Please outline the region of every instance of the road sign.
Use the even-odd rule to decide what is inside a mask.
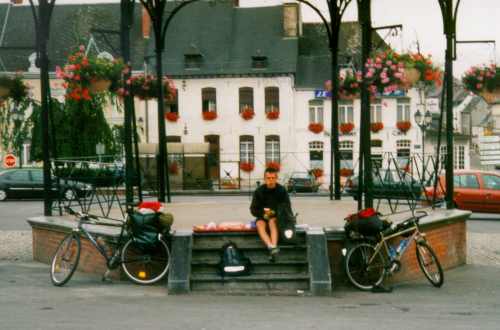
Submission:
[[[16,165],[17,161],[16,157],[12,154],[8,154],[4,156],[3,163],[3,167],[6,168],[14,168]]]

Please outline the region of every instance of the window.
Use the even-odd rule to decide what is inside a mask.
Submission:
[[[202,111],[205,112],[209,111],[212,112],[216,112],[216,89],[214,88],[203,88],[202,91]]]
[[[200,68],[202,63],[203,57],[201,54],[185,54],[184,57],[184,65],[185,69],[198,69]]]
[[[398,100],[397,107],[397,122],[407,121],[411,121],[410,114],[410,104],[409,100]]]
[[[373,169],[381,169],[383,161],[383,157],[382,154],[373,154],[371,155],[372,165]]]
[[[440,165],[443,170],[446,166],[447,148],[447,146],[445,145],[441,145],[440,149],[440,157],[439,155],[440,161]]]
[[[277,87],[266,87],[265,90],[265,111],[266,113],[275,111],[279,111],[279,88]]]
[[[265,143],[265,153],[266,163],[273,162],[281,163],[280,162],[280,141],[279,136],[275,135],[269,135],[271,136],[266,136]]]
[[[354,123],[354,111],[352,103],[345,103],[343,104],[339,104],[339,124],[350,123]]]
[[[465,169],[465,146],[461,145],[457,146],[455,146],[455,163],[454,165],[455,169]]]
[[[20,182],[29,182],[30,180],[28,171],[21,170],[23,171],[14,171],[14,172],[9,174],[8,179],[13,181]]]
[[[178,113],[178,90],[176,89],[175,97],[173,98],[167,98],[165,101],[165,112],[168,113]]]
[[[351,141],[342,141],[340,142],[339,143],[340,168],[342,169],[353,169],[353,151],[354,143]]]
[[[312,100],[310,101],[309,102],[309,122],[312,123],[318,123],[323,124],[324,118],[323,120],[323,115],[324,111],[323,108],[323,101],[321,100]]]
[[[253,109],[253,89],[249,87],[243,87],[239,89],[239,110],[240,114],[244,109]]]
[[[311,169],[323,169],[323,142],[319,141],[313,141],[309,143],[310,166]]]
[[[245,163],[249,163],[254,164],[254,140],[253,136],[243,135],[244,136],[240,136],[240,162]]]
[[[371,110],[371,123],[381,123],[382,121],[382,107],[381,103],[375,103],[370,106]]]
[[[39,183],[43,183],[44,179],[43,178],[43,171],[37,170],[31,170],[31,173],[32,181]]]
[[[487,189],[500,190],[500,176],[492,175],[483,175],[483,179],[485,188]]]
[[[382,148],[383,144],[383,141],[379,139],[373,139],[375,140],[371,140],[371,147],[374,148]]]
[[[254,55],[256,56],[252,56],[252,68],[255,69],[265,69],[268,65],[268,60],[266,56],[258,55]]]
[[[454,176],[454,186],[459,187],[473,189],[479,189],[479,184],[478,180],[476,176],[472,174],[468,174],[466,175],[458,175]]]
[[[397,152],[397,157],[398,165],[403,168],[410,164],[410,155],[411,141],[409,140],[399,140],[396,142]]]

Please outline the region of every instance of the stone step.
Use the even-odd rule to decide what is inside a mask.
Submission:
[[[254,274],[246,276],[241,276],[229,277],[227,276],[223,277],[218,274],[213,273],[209,274],[200,273],[198,274],[192,274],[190,279],[191,283],[196,282],[280,282],[309,281],[309,273],[280,274]]]
[[[273,296],[278,295],[310,295],[310,289],[308,280],[302,281],[276,282],[239,282],[235,281],[217,282],[191,282],[191,289],[193,293],[200,293],[202,294],[207,293],[211,295],[268,295],[272,294]]]
[[[307,274],[308,270],[308,263],[274,263],[258,264],[252,263],[251,273],[255,275],[266,274],[278,274],[280,275],[285,274],[289,275],[296,274]],[[191,276],[196,276],[199,274],[218,274],[219,270],[218,265],[210,264],[191,264]]]
[[[307,262],[307,250],[304,248],[298,248],[280,247],[280,251],[277,256],[277,259],[281,262]],[[222,251],[220,247],[216,249],[193,249],[191,258],[192,262],[216,263],[220,261]],[[252,262],[259,263],[264,263],[268,262],[269,251],[265,248],[257,248],[255,249],[240,249],[240,250],[244,256],[249,258]]]
[[[192,246],[193,251],[206,250],[221,250],[224,244],[230,241],[210,240],[206,240],[201,242],[193,242],[193,248]],[[246,242],[242,244],[239,244],[235,242],[238,249],[243,250],[258,250],[267,251],[267,247],[260,241],[256,242]],[[303,250],[307,248],[307,244],[283,245],[279,245],[280,250]]]
[[[241,249],[258,248],[265,248],[264,244],[261,240],[256,233],[241,233],[241,235],[234,235],[238,233],[230,233],[233,235],[214,233],[206,234],[193,234],[193,249],[206,249],[221,248],[225,244],[231,242],[235,243],[237,247]],[[297,234],[296,244],[286,246],[294,246],[296,245],[305,247],[306,243],[305,233]],[[281,245],[285,246],[285,244],[281,244]]]

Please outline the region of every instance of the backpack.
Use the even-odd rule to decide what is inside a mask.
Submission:
[[[280,243],[284,243],[295,244],[297,239],[296,238],[296,228],[295,228],[297,220],[296,219],[297,215],[292,212],[291,206],[287,203],[281,203],[277,205],[277,216],[279,236]]]
[[[368,208],[355,213],[350,215],[345,219],[346,223],[344,227],[345,231],[348,235],[348,236],[352,236],[352,232],[357,233],[368,236],[377,236],[381,232],[389,227],[390,223],[381,219],[380,214],[372,208]]]
[[[158,241],[158,236],[159,232],[158,225],[158,213],[143,214],[136,212],[130,213],[130,227],[132,235],[136,242],[141,246],[145,248],[155,246]]]
[[[251,269],[251,263],[249,258],[245,257],[241,251],[237,248],[236,244],[232,242],[227,242],[229,243],[224,244],[221,250],[221,259],[218,266],[220,275],[223,277],[226,276],[241,276],[250,275]]]

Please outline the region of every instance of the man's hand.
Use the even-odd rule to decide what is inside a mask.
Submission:
[[[275,216],[275,214],[274,210],[273,210],[269,208],[264,208],[264,218],[265,220],[269,220],[271,218]]]

